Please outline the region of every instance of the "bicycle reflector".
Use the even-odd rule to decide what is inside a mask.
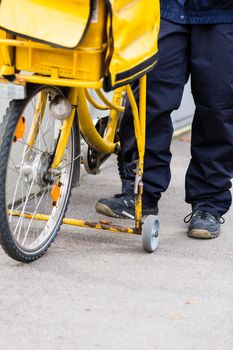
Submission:
[[[72,107],[69,101],[64,97],[60,95],[56,95],[51,102],[49,107],[50,111],[52,117],[59,120],[63,120],[67,119],[70,115]]]

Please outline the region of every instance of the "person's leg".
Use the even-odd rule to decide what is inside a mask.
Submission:
[[[191,203],[193,211],[201,211],[208,212],[218,217],[226,213],[231,205],[231,195],[230,190],[233,173],[233,67],[233,28],[232,24],[220,24],[216,25],[193,26],[192,31],[191,46],[191,68],[192,90],[196,106],[195,114],[193,123],[191,151],[192,157],[186,176],[186,202]]]
[[[215,214],[223,215],[227,212],[231,204],[231,195],[230,190],[233,173],[233,58],[233,28],[232,24],[221,24],[217,25],[213,25],[193,27],[192,39],[191,60],[192,90],[196,107],[192,131],[192,141],[191,148],[192,158],[186,176],[186,199],[187,203],[191,203],[194,210],[197,209],[207,210]]]
[[[170,114],[174,110],[179,108],[183,92],[184,86],[187,81],[189,73],[189,29],[187,26],[175,24],[162,19],[159,40],[159,60],[157,66],[147,76],[147,114],[146,144],[143,181],[144,185],[144,190],[143,201],[151,206],[155,206],[161,195],[167,188],[169,184],[171,176],[169,167],[171,158],[170,147],[173,130]],[[123,192],[129,192],[133,193],[135,159],[137,159],[137,150],[135,142],[132,116],[128,106],[121,123],[120,134],[120,138],[122,149],[122,156],[124,164],[124,174],[127,180],[123,182]],[[138,97],[138,84],[134,84],[134,93]]]
[[[172,111],[179,107],[185,83],[187,82],[189,71],[189,49],[190,27],[176,24],[162,20],[159,41],[159,61],[157,65],[147,76],[147,118],[146,145],[144,173],[143,180],[144,184],[143,207],[155,208],[162,192],[167,189],[170,179],[170,170],[169,166],[171,157],[170,146],[173,129],[170,115]],[[135,161],[137,158],[137,151],[134,134],[132,115],[128,105],[121,123],[120,132],[120,137],[124,167],[123,176],[123,186],[122,191],[132,198],[126,203],[131,209],[131,213],[134,213],[133,200],[133,192]],[[123,206],[127,198],[117,197],[118,198],[102,199],[97,203],[96,210],[102,214],[111,215],[111,211],[117,212],[117,216],[122,216],[119,214],[121,203]],[[133,87],[136,98],[138,95],[138,85],[136,82]],[[111,209],[110,211],[106,210],[106,206]],[[119,207],[118,213],[116,207]]]

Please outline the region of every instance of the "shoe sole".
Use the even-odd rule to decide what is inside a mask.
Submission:
[[[107,205],[101,203],[97,203],[95,207],[97,213],[107,216],[117,218],[126,218],[125,216],[117,214],[110,209]]]
[[[188,230],[187,234],[189,237],[203,239],[213,239],[218,237],[220,233],[219,231],[215,232],[212,232],[212,233],[207,230],[195,229],[191,229],[193,230]]]

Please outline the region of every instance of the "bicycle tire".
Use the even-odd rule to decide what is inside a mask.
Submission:
[[[1,161],[0,174],[0,243],[5,252],[12,258],[18,261],[27,263],[35,260],[41,257],[48,249],[55,239],[59,231],[68,206],[69,201],[71,194],[71,190],[74,185],[74,172],[76,177],[79,170],[74,171],[74,161],[69,166],[69,171],[67,181],[67,186],[62,205],[58,212],[58,217],[55,223],[44,242],[39,246],[29,250],[22,247],[13,236],[8,218],[9,210],[6,206],[6,181],[8,164],[15,131],[18,124],[19,119],[27,105],[28,105],[34,96],[49,87],[47,86],[43,86],[32,84],[28,84],[27,89],[27,97],[23,100],[15,100],[11,101],[7,109],[0,127],[0,157]],[[70,139],[72,158],[77,160],[77,153],[80,149],[80,138],[76,120],[72,127]],[[64,94],[64,90],[62,90],[57,87],[50,87],[55,93]],[[75,165],[79,164],[80,159],[78,157],[78,163]],[[47,188],[46,193],[49,192]]]

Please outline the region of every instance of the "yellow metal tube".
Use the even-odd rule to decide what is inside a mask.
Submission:
[[[85,95],[89,103],[95,108],[99,110],[109,110],[109,107],[107,106],[102,105],[97,102],[91,95],[88,90],[89,89],[85,89]]]
[[[1,46],[1,53],[4,64],[5,65],[11,66],[12,65],[12,61],[9,47],[3,46]]]
[[[141,140],[141,134],[139,118],[139,114],[137,104],[134,95],[130,86],[131,85],[126,85],[126,90],[129,101],[132,111],[134,123],[135,136],[137,143],[138,150],[139,154],[142,150],[141,149],[142,145]]]
[[[146,75],[141,77],[139,81],[139,115],[140,133],[140,137],[138,141],[138,145],[139,155],[137,170],[136,179],[136,186],[138,186],[136,193],[135,200],[135,225],[138,230],[141,231],[142,220],[142,204],[143,184],[142,179],[144,163],[145,146],[146,130]]]
[[[142,203],[143,185],[142,180],[140,180],[138,184],[138,192],[135,196],[135,227],[140,231],[141,231],[142,219]]]
[[[141,231],[141,227],[142,221],[141,222],[142,214],[142,204],[143,182],[142,184],[143,167],[145,148],[145,140],[146,118],[146,75],[139,79],[139,111],[131,88],[128,84],[126,87],[127,94],[132,109],[134,124],[135,136],[137,143],[139,158],[137,167],[137,171],[135,179],[135,186],[138,188],[135,188],[135,225],[138,230]]]
[[[115,149],[115,145],[113,142],[109,142],[105,140],[100,136],[95,127],[91,116],[89,110],[85,96],[85,92],[84,89],[80,88],[79,90],[78,88],[78,112],[80,127],[83,135],[88,144],[94,149],[99,152],[104,153],[113,153]]]
[[[104,95],[100,89],[95,89],[96,92],[100,99],[110,108],[117,111],[122,112],[124,111],[124,107],[122,107],[118,105],[116,105],[108,100],[106,96]]]
[[[147,78],[145,74],[144,76],[140,78],[139,83],[139,116],[141,135],[141,144],[142,142],[141,148],[141,152],[139,160],[140,160],[140,168],[143,168],[143,162],[145,150],[146,130],[146,94]]]
[[[115,109],[111,109],[108,106],[101,105],[97,102],[94,99],[89,92],[88,89],[85,89],[85,95],[89,103],[95,108],[99,110],[108,110],[110,109],[109,113],[108,123],[107,126],[105,134],[103,138],[105,141],[110,142],[114,142],[116,134],[116,130],[117,126],[119,113],[123,113]],[[121,107],[122,95],[124,88],[119,88],[114,91],[112,99],[112,105],[116,107],[116,106]]]
[[[49,46],[50,47],[52,48],[53,47],[45,44],[43,44],[33,41],[29,40],[8,39],[0,39],[0,46],[10,46],[21,47],[19,46],[27,47],[31,47],[33,46],[34,48],[43,49],[47,50]]]
[[[77,109],[73,108],[70,115],[68,119],[67,119],[63,122],[60,134],[59,140],[57,146],[56,151],[53,162],[51,166],[52,169],[54,169],[59,166],[59,165],[61,161],[70,135],[73,122],[76,110]],[[69,100],[72,105],[76,105],[77,101],[77,89],[70,89],[69,96]]]
[[[80,227],[90,228],[95,229],[107,230],[111,232],[115,232],[131,234],[140,234],[140,232],[135,228],[121,226],[117,225],[113,225],[109,222],[99,221],[101,222],[90,222],[82,220],[76,219],[64,218],[62,222],[64,224]],[[36,214],[24,213],[8,210],[8,214],[14,216],[18,216],[18,217],[22,216],[27,219],[32,219],[40,221],[48,221],[50,217],[49,215],[41,214]]]
[[[32,149],[39,131],[43,118],[47,99],[47,92],[43,91],[39,93],[39,95],[35,110],[34,115],[33,121],[29,132],[27,143],[27,144],[31,150]]]
[[[85,87],[86,88],[101,88],[102,86],[102,81],[89,81],[72,79],[62,78],[57,78],[47,77],[39,75],[32,75],[18,74],[20,75],[16,75],[16,80],[18,80],[31,83],[40,84],[52,85],[59,86],[63,86],[77,88],[81,87],[81,88]]]
[[[114,142],[116,135],[116,131],[118,122],[119,114],[123,112],[120,112],[115,109],[111,109],[109,115],[109,117],[107,126],[105,134],[104,139],[105,140],[109,142]],[[112,101],[113,104],[116,105],[120,106],[121,105],[123,90],[124,92],[124,88],[119,88],[114,91]]]
[[[142,149],[142,142],[141,127],[139,117],[139,113],[137,104],[134,95],[130,86],[131,85],[126,85],[126,90],[130,105],[132,110],[134,125],[135,137],[136,139],[139,156],[141,159]],[[137,171],[135,179],[135,192],[135,226],[140,232],[141,230],[142,207],[142,186],[141,182],[142,170],[140,167],[140,162],[138,161]]]
[[[52,45],[40,43],[32,40],[28,40],[10,39],[6,39],[0,38],[0,46],[19,47],[31,48],[43,50],[53,50],[57,52],[59,51],[63,52],[68,50],[65,48],[61,48],[52,46]],[[80,51],[91,52],[95,51],[99,52],[103,50],[107,45],[106,43],[102,43],[102,44],[101,48],[95,48],[91,47],[79,46],[78,50]]]

